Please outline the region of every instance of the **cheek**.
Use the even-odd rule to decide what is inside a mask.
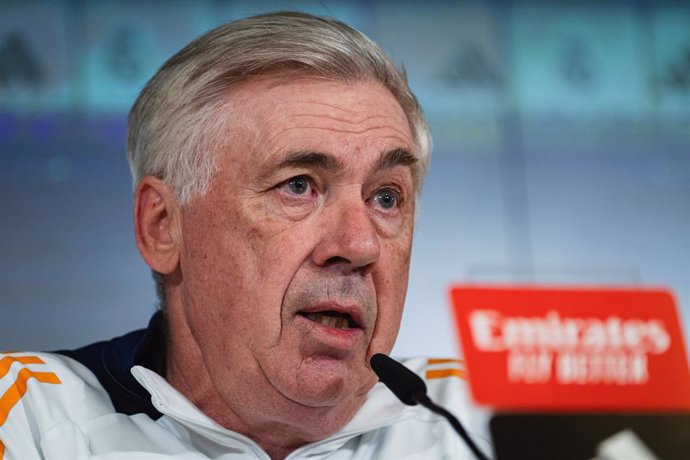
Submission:
[[[305,256],[301,255],[308,244],[311,233],[300,228],[300,224],[283,218],[270,211],[270,206],[258,200],[246,205],[242,210],[242,215],[238,217],[243,221],[242,238],[237,238],[237,244],[245,246],[252,258],[252,264],[261,278],[269,279],[274,284],[284,284],[290,281],[284,277],[296,269],[295,264],[300,265]]]
[[[197,330],[216,330],[215,337],[227,335],[224,331],[232,330],[234,337],[244,340],[244,344],[250,346],[253,341],[275,341],[280,332],[281,308],[285,291],[308,255],[313,232],[307,232],[294,223],[289,223],[261,212],[262,208],[259,203],[250,203],[233,211],[211,203],[206,209],[226,209],[223,213],[202,212],[190,213],[183,228],[184,242],[184,252],[181,262],[185,307],[193,321],[198,324]]]
[[[208,202],[198,203],[198,208],[190,212],[184,227],[184,245],[187,264],[193,278],[203,280],[209,290],[230,291],[230,287],[251,289],[258,283],[265,268],[278,265],[280,252],[271,250],[272,237],[276,232],[277,223],[269,217],[265,217],[260,203],[250,201],[242,204],[236,200],[209,197]]]
[[[183,306],[192,326],[199,331],[216,331],[206,337],[198,337],[203,341],[217,337],[233,323],[239,325],[246,324],[247,306],[254,304],[256,300],[250,297],[252,293],[250,287],[258,285],[255,267],[257,258],[249,241],[250,234],[255,241],[261,238],[259,230],[246,227],[238,211],[212,201],[208,203],[200,202],[186,214],[183,229],[183,249],[180,265],[182,277]],[[245,322],[237,322],[238,316],[245,316]],[[221,214],[218,209],[224,210]]]
[[[388,247],[387,258],[383,259],[375,274],[376,278],[378,307],[376,327],[370,348],[370,353],[382,352],[388,353],[394,345],[400,326],[407,288],[410,257],[410,246],[404,244]]]

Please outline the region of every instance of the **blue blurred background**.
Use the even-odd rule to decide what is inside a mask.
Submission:
[[[421,200],[406,314],[395,354],[457,355],[457,345],[448,303],[448,287],[455,282],[518,282],[618,284],[630,286],[667,286],[674,291],[682,312],[687,336],[690,330],[690,7],[687,2],[618,1],[567,2],[539,1],[394,2],[390,1],[130,1],[0,1],[0,349],[51,349],[75,346],[144,326],[156,305],[153,282],[133,243],[130,178],[125,158],[126,113],[143,84],[170,55],[198,35],[228,20],[276,9],[300,10],[338,17],[367,33],[407,68],[411,82],[426,111],[435,141],[434,158]]]

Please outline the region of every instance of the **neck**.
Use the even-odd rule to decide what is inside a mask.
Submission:
[[[308,443],[321,440],[338,431],[352,418],[364,401],[364,394],[349,403],[334,406],[316,407],[305,406],[287,398],[276,390],[259,370],[248,369],[228,382],[214,381],[212,363],[206,362],[199,346],[185,320],[182,308],[175,308],[173,301],[167,304],[168,335],[166,380],[204,413],[225,428],[244,435],[255,441],[275,460],[284,458],[291,452]]]

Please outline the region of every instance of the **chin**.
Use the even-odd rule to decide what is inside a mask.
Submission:
[[[322,407],[333,406],[345,403],[354,399],[361,393],[359,390],[364,382],[357,378],[358,372],[350,369],[342,363],[331,363],[320,361],[304,362],[298,371],[293,382],[292,400],[301,404],[316,407]]]
[[[312,388],[300,387],[297,391],[290,399],[302,405],[312,407],[331,407],[340,405],[347,402],[353,398],[353,393],[346,391],[343,384],[337,385],[322,385]]]

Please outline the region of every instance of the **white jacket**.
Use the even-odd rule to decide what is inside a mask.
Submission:
[[[95,373],[75,359],[56,353],[7,353],[0,356],[0,460],[55,459],[59,460],[100,459],[269,459],[261,447],[249,438],[224,428],[204,414],[157,373],[139,365],[131,367],[132,381],[117,380],[116,372],[106,367],[105,373],[93,366]],[[405,406],[380,382],[370,392],[364,404],[353,419],[338,432],[321,441],[305,445],[290,454],[287,459],[472,459],[472,455],[446,421],[421,406]],[[463,369],[459,361],[416,358],[402,362],[425,379],[432,400],[455,413],[482,450],[488,454],[490,450],[486,437],[486,415],[472,406],[468,398]],[[142,391],[150,395],[151,409],[116,409],[121,398],[118,392]],[[99,351],[100,360],[108,354]],[[115,376],[114,382],[103,380]],[[112,345],[116,340],[100,344]]]

